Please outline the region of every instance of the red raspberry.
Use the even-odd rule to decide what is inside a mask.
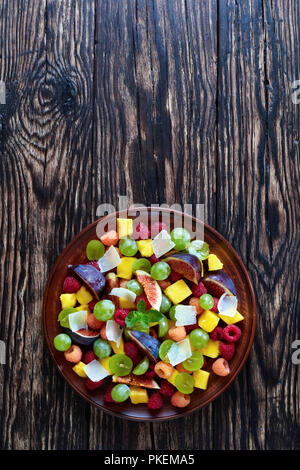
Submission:
[[[210,334],[210,338],[215,341],[222,340],[224,336],[223,332],[223,328],[219,326],[217,326]]]
[[[168,228],[166,224],[162,222],[157,222],[153,224],[151,228],[151,234],[152,238],[153,238],[159,234],[162,230],[167,230],[168,232]]]
[[[161,384],[161,386],[159,392],[162,395],[167,397],[171,397],[175,392],[175,388],[171,383],[166,380],[163,380]]]
[[[100,271],[100,268],[97,261],[90,261],[85,264],[90,265],[94,267],[98,270]]]
[[[139,353],[133,360],[133,365],[134,367],[138,365],[139,363],[140,361],[141,363],[142,357]]]
[[[213,307],[210,310],[213,312],[218,313],[218,306],[219,298],[215,297],[213,297],[214,303]]]
[[[200,298],[203,294],[207,293],[207,289],[206,288],[202,282],[201,282],[197,285],[193,285],[192,287],[192,291],[194,296]]]
[[[157,258],[154,253],[149,259],[152,265],[153,264],[154,264],[160,261],[160,258]]]
[[[105,392],[104,397],[104,401],[109,403],[113,403],[114,401],[111,395],[112,388],[113,388],[115,384],[109,384],[109,385],[106,391]]]
[[[94,311],[94,308],[97,302],[98,301],[92,300],[88,305],[89,309],[92,311]]]
[[[126,326],[125,319],[127,316],[129,312],[129,310],[125,309],[117,309],[115,312],[114,316],[114,320],[122,327],[124,327]]]
[[[199,328],[198,324],[196,323],[192,325],[185,325],[185,327],[186,333],[190,333],[193,330]]]
[[[138,224],[136,228],[137,236],[137,240],[149,239],[150,237],[150,232],[148,227],[142,222]]]
[[[223,329],[224,338],[227,342],[232,343],[236,342],[240,339],[241,335],[241,331],[240,328],[235,325],[228,325]]]
[[[71,276],[69,276],[65,278],[63,285],[63,292],[68,293],[75,293],[80,289],[81,285],[81,283],[75,278]]]
[[[222,357],[228,361],[232,359],[235,353],[235,346],[233,343],[229,343],[221,342],[219,348],[221,357]]]
[[[149,366],[148,370],[147,371],[144,375],[145,375],[145,377],[149,378],[153,378],[157,375],[156,374],[154,370],[154,364],[150,363]]]
[[[175,282],[181,279],[182,279],[182,275],[181,275],[178,273],[174,271],[171,271],[169,278],[172,282]]]
[[[86,388],[91,391],[96,389],[100,387],[101,387],[102,384],[104,380],[103,379],[97,382],[92,382],[88,377],[85,382]]]
[[[142,294],[136,298],[135,302],[136,304],[137,305],[140,300],[144,300],[146,304],[146,310],[147,310],[151,309],[151,305],[148,300],[145,294],[144,293]]]
[[[205,356],[203,356],[204,360],[203,364],[201,369],[206,369],[208,364],[207,360]]]
[[[161,394],[157,391],[158,392],[153,392],[151,396],[148,401],[148,408],[153,409],[151,410],[156,410],[160,409],[163,405],[163,402]]]
[[[124,350],[125,354],[129,357],[134,361],[139,355],[138,349],[137,349],[136,345],[132,342],[126,342],[124,346]]]
[[[86,365],[87,364],[93,361],[94,360],[98,359],[97,358],[92,350],[90,350],[86,352],[84,356],[83,361]]]

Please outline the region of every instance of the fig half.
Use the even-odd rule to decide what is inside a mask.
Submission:
[[[214,296],[219,298],[225,293],[236,296],[237,295],[236,291],[235,286],[232,280],[225,271],[221,270],[217,270],[219,271],[212,272],[204,277],[203,282],[209,293]]]
[[[106,283],[106,280],[103,274],[98,270],[94,266],[81,264],[77,266],[72,266],[73,270],[77,275],[87,286],[91,290],[95,297],[99,300],[101,292],[103,291]]]
[[[131,373],[132,374],[130,374],[126,376],[118,376],[114,375],[111,380],[114,382],[120,383],[124,383],[130,385],[142,387],[152,389],[158,389],[160,388],[156,381],[151,378],[150,378],[143,376],[137,376]]]
[[[168,257],[163,260],[168,263],[172,270],[180,274],[185,278],[190,281],[196,284],[200,281],[201,277],[201,271],[202,271],[200,262],[198,258],[194,255],[185,253],[175,253]]]
[[[130,330],[128,334],[131,340],[137,345],[140,350],[146,354],[151,361],[156,362],[158,358],[159,350],[161,343],[155,338],[143,332],[135,330]]]
[[[84,328],[74,332],[68,329],[68,333],[71,337],[74,343],[80,345],[85,346],[89,346],[93,344],[93,343],[100,335],[99,330],[98,332],[90,329],[84,329]]]

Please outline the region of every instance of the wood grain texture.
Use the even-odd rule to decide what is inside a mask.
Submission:
[[[250,0],[246,2],[229,0],[0,0],[1,53],[0,58],[0,79],[6,83],[6,105],[0,105],[0,202],[1,262],[0,266],[1,338],[7,342],[7,365],[0,365],[0,447],[7,449],[300,449],[300,426],[299,367],[291,363],[291,342],[300,337],[299,312],[299,109],[292,101],[292,82],[300,78],[299,47],[300,2]],[[179,421],[143,425],[114,418],[87,405],[63,382],[47,354],[41,331],[41,306],[44,287],[51,266],[59,253],[81,228],[96,219],[97,207],[102,203],[118,204],[118,195],[126,195],[131,203],[205,203],[205,220],[219,230],[241,255],[254,281],[259,307],[259,323],[254,347],[245,369],[231,387],[209,407]]]
[[[236,422],[237,430],[250,426],[249,434],[240,433],[239,447],[275,449],[299,447],[299,400],[292,391],[299,390],[299,375],[297,369],[291,362],[291,344],[299,334],[299,310],[298,305],[299,278],[295,275],[299,261],[299,192],[297,184],[299,176],[299,151],[297,141],[299,129],[299,112],[291,100],[291,85],[294,79],[299,76],[299,58],[294,49],[299,32],[299,5],[290,11],[285,2],[230,2],[221,2],[220,19],[219,78],[218,89],[219,141],[218,168],[219,208],[216,228],[236,247],[242,256],[253,278],[260,312],[255,347],[246,368],[234,387],[236,393],[233,398],[240,412]],[[223,436],[237,436],[236,432],[229,433],[229,429]],[[237,444],[233,441],[228,441],[229,448]],[[225,393],[220,402],[227,399]],[[222,447],[227,444],[219,442]]]

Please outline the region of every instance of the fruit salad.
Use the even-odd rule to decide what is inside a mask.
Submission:
[[[189,232],[183,228],[175,228],[169,233],[165,224],[160,222],[149,227],[142,223],[138,224],[133,237],[133,219],[119,218],[116,228],[89,242],[82,249],[86,254],[86,262],[76,265],[69,265],[60,296],[61,310],[57,318],[62,330],[54,339],[54,347],[63,354],[75,373],[81,377],[90,393],[101,388],[104,394],[104,401],[112,405],[129,400],[133,406],[146,403],[150,410],[160,410],[168,400],[174,407],[185,408],[192,402],[194,390],[199,389],[204,393],[210,384],[212,375],[224,377],[231,373],[230,364],[242,333],[237,323],[242,322],[243,316],[238,310],[238,300],[234,283],[226,271],[226,267],[205,241],[191,239]]]

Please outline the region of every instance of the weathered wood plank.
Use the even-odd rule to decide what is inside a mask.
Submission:
[[[296,274],[299,261],[299,217],[299,192],[296,188],[299,177],[299,153],[294,134],[298,115],[291,101],[291,82],[299,73],[298,57],[293,61],[290,49],[299,32],[295,36],[298,9],[296,15],[287,12],[286,2],[266,2],[254,1],[242,3],[223,1],[220,5],[220,63],[218,111],[219,119],[218,213],[217,227],[229,240],[242,256],[252,276],[256,290],[259,310],[258,327],[254,348],[246,368],[229,392],[224,394],[218,405],[232,409],[240,410],[236,420],[227,425],[217,445],[228,448],[290,448],[296,445],[296,435],[299,430],[299,384],[297,374],[290,362],[290,349],[297,330],[296,299],[298,295],[299,280]],[[292,301],[291,305],[284,301],[286,294]],[[249,433],[240,432],[249,427]],[[291,70],[291,62],[296,69]]]
[[[143,172],[143,165],[140,145],[138,113],[135,55],[135,42],[136,17],[135,2],[129,1],[117,1],[113,2],[105,0],[98,3],[96,23],[95,97],[94,106],[95,111],[94,120],[94,157],[95,183],[93,187],[93,198],[95,211],[100,203],[110,203],[117,207],[119,195],[127,195],[129,202],[143,202],[147,176]],[[89,449],[105,449],[136,448],[143,449],[152,447],[150,428],[150,424],[140,424],[114,418],[91,407],[90,422],[90,432]],[[132,169],[134,169],[135,179],[132,179]]]
[[[216,140],[216,99],[217,77],[216,69],[217,39],[215,33],[217,26],[217,2],[206,3],[177,1],[171,2],[159,1],[154,3],[150,24],[153,31],[152,35],[151,48],[157,77],[154,75],[155,110],[162,108],[168,110],[168,115],[162,117],[162,121],[155,119],[155,141],[157,148],[155,152],[161,165],[165,167],[165,176],[163,181],[163,173],[157,174],[157,182],[159,186],[165,185],[166,203],[178,203],[205,204],[205,218],[214,226],[216,201],[215,196],[216,183],[215,174]],[[156,448],[186,449],[209,448],[212,435],[211,409],[208,408],[190,417],[170,423],[153,424],[154,441]],[[165,96],[164,101],[160,96]],[[186,432],[182,432],[183,426]],[[161,132],[159,125],[163,128]],[[205,187],[206,191],[201,190]]]
[[[298,2],[289,3],[282,0],[276,2],[264,1],[265,66],[266,84],[266,134],[265,139],[266,157],[264,177],[259,180],[265,188],[265,198],[262,216],[262,228],[267,246],[264,251],[262,275],[259,280],[264,290],[264,301],[271,306],[265,319],[262,341],[265,349],[265,366],[268,372],[265,379],[267,387],[266,400],[266,449],[300,449],[300,384],[299,367],[291,363],[291,343],[299,337],[300,328],[299,307],[300,218],[300,200],[299,181],[300,175],[299,152],[299,104],[295,105],[292,100],[292,82],[300,77],[299,50],[294,49],[299,45],[300,6]]]
[[[70,238],[90,221],[91,175],[91,138],[93,77],[94,3],[80,0],[59,2],[42,0],[37,2],[19,1],[17,9],[14,2],[2,2],[3,39],[2,44],[1,78],[8,84],[8,106],[4,109],[3,124],[1,170],[1,190],[2,204],[1,231],[3,235],[3,250],[6,255],[1,275],[3,337],[8,343],[8,362],[6,366],[1,418],[1,443],[6,448],[26,449],[57,448],[87,448],[88,437],[85,416],[89,409],[69,388],[60,377],[44,346],[41,324],[41,304],[46,280],[52,263]]]
[[[162,0],[157,2],[139,1],[100,1],[97,13],[96,79],[94,160],[96,172],[95,194],[93,198],[96,202],[117,202],[117,195],[126,193],[130,202],[153,203],[206,203],[206,217],[214,224],[215,189],[216,93],[216,36],[217,14],[216,1],[205,6],[192,2]],[[104,449],[153,448],[190,448],[209,446],[210,409],[192,418],[187,418],[186,423],[191,423],[195,418],[197,430],[201,425],[205,436],[204,443],[191,432],[181,433],[182,421],[150,425],[131,423],[110,418],[95,410],[91,411],[91,448],[99,448],[99,441]],[[106,433],[108,422],[112,423],[113,429],[118,425],[118,433]],[[205,186],[209,187],[209,191],[197,190]]]
[[[231,242],[248,266],[252,275],[255,275],[249,254],[258,233],[254,234],[256,222],[256,195],[260,200],[260,189],[255,189],[257,165],[264,160],[264,148],[261,144],[264,134],[265,122],[264,61],[263,49],[264,45],[262,11],[261,2],[256,0],[249,2],[221,1],[219,15],[219,66],[218,89],[218,151],[217,190],[218,210],[216,228]],[[215,436],[214,448],[264,448],[265,436],[265,398],[266,387],[264,379],[265,372],[260,363],[260,350],[254,349],[245,368],[233,385],[216,403],[214,411],[215,422],[223,425],[223,432]],[[251,435],[242,431],[251,424]],[[232,418],[225,419],[229,408]],[[259,317],[259,330],[263,317]]]
[[[35,240],[37,223],[36,210],[37,206],[36,195],[43,177],[43,171],[45,144],[38,134],[44,129],[43,122],[40,127],[34,118],[33,108],[37,97],[35,90],[43,75],[45,62],[44,29],[45,2],[41,0],[25,8],[25,2],[18,2],[17,8],[12,8],[12,3],[8,1],[1,3],[2,34],[1,43],[1,78],[6,84],[6,105],[1,105],[1,122],[2,126],[0,174],[1,182],[1,292],[1,337],[7,344],[7,363],[4,367],[3,397],[1,395],[1,446],[7,448],[27,449],[31,444],[31,420],[27,415],[31,412],[32,402],[31,385],[32,387],[33,338],[36,338],[36,324],[41,318],[33,313],[36,295],[43,293],[39,278],[34,280],[32,253],[28,250],[29,246],[36,246]],[[31,29],[32,33],[28,34],[27,29]],[[42,269],[38,266],[37,273]]]

